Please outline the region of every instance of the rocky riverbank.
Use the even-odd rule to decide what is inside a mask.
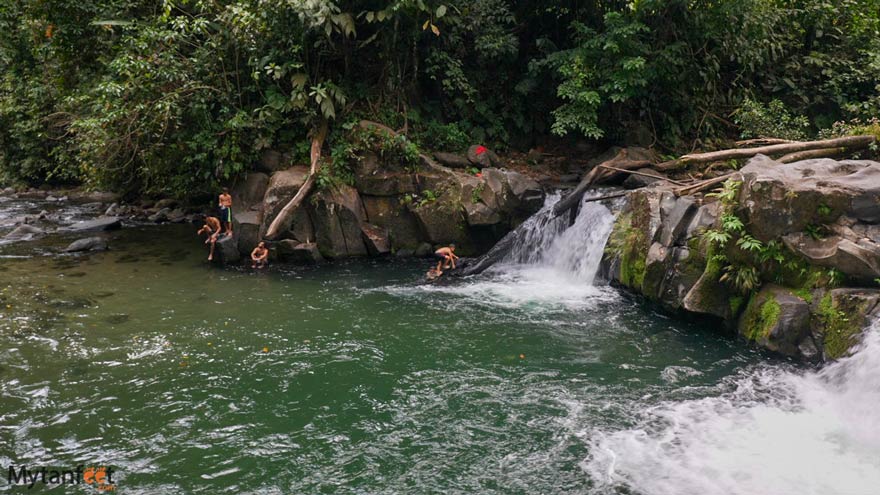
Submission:
[[[880,312],[880,163],[869,161],[808,160],[783,164],[760,155],[750,160],[718,193],[677,196],[674,187],[662,182],[630,193],[625,207],[621,210],[605,250],[602,269],[609,280],[659,303],[671,313],[696,314],[719,320],[725,328],[766,349],[803,360],[815,362],[842,357],[858,340],[858,335],[872,317]]]
[[[352,163],[353,184],[338,183],[315,191],[295,213],[273,244],[278,258],[301,262],[318,262],[324,259],[382,255],[427,256],[438,246],[454,242],[464,256],[487,251],[505,234],[541,207],[544,195],[543,187],[532,178],[517,172],[479,165],[477,175],[467,170],[446,167],[423,155],[417,167],[409,167],[390,161],[384,161],[373,153],[367,153],[365,157]],[[237,243],[223,242],[222,252],[228,259],[249,253],[262,238],[279,212],[304,184],[308,171],[305,166],[295,166],[270,173],[252,172],[233,188],[234,214]]]

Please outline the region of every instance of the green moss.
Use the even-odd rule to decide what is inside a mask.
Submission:
[[[636,226],[636,217],[633,213],[641,206],[637,203],[633,203],[630,210],[619,214],[605,248],[605,253],[620,259],[620,267],[619,280],[623,285],[641,291],[644,281],[646,270],[646,260],[648,248],[647,237],[643,231]]]
[[[791,290],[791,293],[796,296],[808,303],[812,303],[812,291],[808,288],[803,287]]]
[[[746,299],[742,296],[734,296],[729,299],[729,303],[730,309],[732,315],[737,315],[742,306]]]
[[[835,359],[845,356],[852,347],[858,342],[857,338],[861,330],[860,326],[854,321],[860,315],[864,314],[866,302],[855,300],[836,302],[829,292],[820,301],[817,312],[824,325],[824,335],[823,344],[825,356],[831,359]]]
[[[772,330],[776,325],[781,314],[781,307],[772,295],[763,301],[759,301],[759,297],[752,296],[747,307],[744,317],[744,328],[741,329],[741,333],[748,339],[754,341],[766,340]]]

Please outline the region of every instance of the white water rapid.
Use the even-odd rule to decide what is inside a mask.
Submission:
[[[467,277],[463,283],[452,285],[422,285],[419,290],[448,293],[481,305],[516,308],[527,306],[535,312],[588,308],[617,296],[611,288],[593,285],[606,242],[612,228],[614,217],[608,208],[596,202],[583,202],[574,223],[569,226],[569,214],[553,217],[552,208],[560,198],[555,194],[547,197],[541,210],[520,225],[514,233],[515,239],[501,261],[479,276]]]
[[[624,431],[608,432],[597,430],[586,432],[591,454],[582,467],[607,491],[623,488],[625,492],[649,495],[868,495],[880,492],[880,327],[877,320],[854,355],[827,366],[820,371],[802,371],[767,365],[747,370],[727,383],[728,391],[716,397],[646,405],[640,412],[638,426]]]

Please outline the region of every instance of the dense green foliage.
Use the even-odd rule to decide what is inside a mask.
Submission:
[[[223,0],[211,2],[200,0],[7,0],[0,8],[0,170],[5,182],[83,181],[92,186],[125,191],[184,195],[203,192],[253,167],[264,149],[280,149],[304,157],[308,150],[307,134],[323,118],[331,122],[330,147],[336,147],[349,135],[344,125],[362,117],[402,130],[416,146],[457,150],[475,142],[526,149],[551,135],[653,144],[669,151],[709,145],[711,140],[783,129],[807,136],[842,120],[874,118],[880,109],[880,0],[817,2],[809,0],[648,0],[585,2],[515,2],[508,0]]]

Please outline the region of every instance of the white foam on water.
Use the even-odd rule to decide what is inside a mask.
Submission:
[[[575,221],[569,226],[569,215],[554,216],[551,210],[559,199],[559,194],[548,196],[542,209],[517,228],[517,240],[501,262],[482,274],[451,285],[423,285],[409,290],[450,294],[477,304],[507,308],[527,308],[531,310],[566,310],[590,308],[615,298],[618,293],[607,287],[594,286],[594,282],[606,241],[612,229],[614,217],[604,205],[592,202],[582,203]]]
[[[594,431],[587,434],[591,455],[581,465],[604,490],[623,486],[644,495],[729,495],[733,494],[806,495],[866,495],[880,493],[880,326],[879,320],[868,331],[854,355],[829,365],[819,371],[803,371],[764,366],[749,370],[735,380],[732,392],[699,400],[674,401],[643,408],[638,426],[624,431]]]

